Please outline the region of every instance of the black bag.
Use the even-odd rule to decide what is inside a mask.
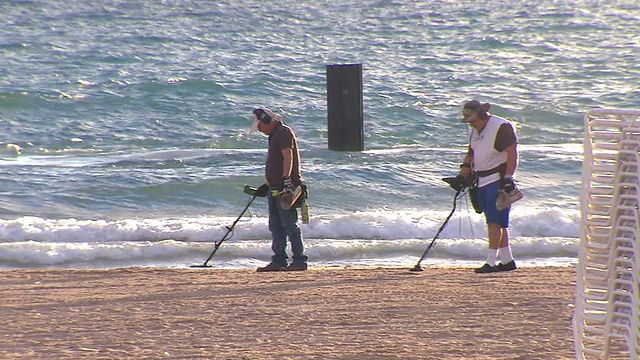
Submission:
[[[471,175],[472,179],[470,179],[470,184],[468,193],[473,207],[475,212],[479,214],[480,214],[484,211],[483,210],[479,208],[478,203],[477,205],[476,197],[478,189],[478,177],[475,173]]]

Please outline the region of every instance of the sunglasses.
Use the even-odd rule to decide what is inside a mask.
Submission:
[[[474,122],[480,120],[480,113],[478,112],[473,112],[465,115],[463,113],[463,118],[462,122],[469,123]]]

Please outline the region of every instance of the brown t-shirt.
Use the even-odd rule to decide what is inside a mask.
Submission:
[[[500,125],[495,141],[494,148],[496,151],[501,152],[505,150],[508,147],[514,144],[517,144],[518,140],[514,130],[511,124],[506,123],[501,125]]]
[[[293,164],[292,169],[291,178],[293,185],[299,185],[301,182],[300,159],[297,141],[293,130],[288,126],[282,123],[277,123],[275,129],[269,136],[269,141],[268,152],[265,169],[265,175],[267,180],[272,188],[282,189],[284,185],[282,180],[283,170],[283,159],[282,150],[287,149],[292,149],[292,160]]]

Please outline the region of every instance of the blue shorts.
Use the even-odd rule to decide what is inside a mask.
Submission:
[[[476,189],[474,200],[478,211],[484,212],[487,225],[488,223],[499,223],[503,228],[507,228],[509,223],[509,218],[510,206],[500,211],[497,210],[496,205],[496,201],[500,183],[498,180],[485,186]]]

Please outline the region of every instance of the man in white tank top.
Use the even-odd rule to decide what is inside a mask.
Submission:
[[[488,229],[489,248],[486,263],[481,267],[473,270],[478,273],[486,273],[515,270],[516,266],[509,242],[508,225],[509,221],[510,203],[515,201],[521,197],[521,193],[517,188],[512,178],[518,166],[517,138],[513,125],[505,119],[489,113],[490,103],[481,104],[478,100],[473,100],[466,103],[463,107],[463,122],[469,124],[472,128],[469,141],[468,151],[460,167],[459,177],[467,178],[473,174],[477,177],[477,183],[470,193],[475,210],[479,213],[484,213]],[[508,196],[504,194],[517,194],[518,198],[506,203],[498,201],[498,207],[495,203],[499,196]]]

